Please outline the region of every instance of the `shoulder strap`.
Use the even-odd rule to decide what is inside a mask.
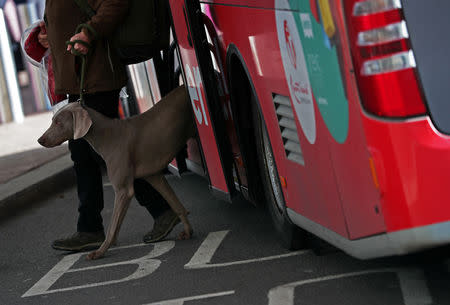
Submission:
[[[74,1],[77,5],[82,11],[84,13],[90,18],[92,18],[96,13],[88,3],[88,1],[86,0],[74,0]]]

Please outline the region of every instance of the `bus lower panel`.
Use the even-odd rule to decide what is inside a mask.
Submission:
[[[409,229],[383,234],[355,240],[350,240],[322,226],[299,214],[288,208],[288,214],[292,222],[342,250],[350,255],[360,259],[370,259],[388,256],[398,255],[402,255],[436,247],[450,244],[450,221]]]

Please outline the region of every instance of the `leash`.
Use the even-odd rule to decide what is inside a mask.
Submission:
[[[81,58],[80,87],[80,92],[78,102],[83,106],[85,106],[84,97],[84,86],[86,67],[86,57],[90,54],[91,50],[91,44],[85,41],[81,40],[76,40],[72,41],[67,41],[65,46],[72,45],[71,52],[72,54]],[[93,27],[87,24],[81,24],[76,28],[75,35],[81,32],[84,27],[94,36],[94,40],[97,36],[97,34]],[[81,44],[88,48],[87,54],[84,54],[78,51],[74,47],[77,43]]]

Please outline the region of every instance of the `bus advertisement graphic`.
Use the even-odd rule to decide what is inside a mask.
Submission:
[[[277,30],[282,59],[291,98],[300,125],[309,143],[314,144],[316,139],[316,126],[313,100],[309,76],[305,68],[306,64],[305,58],[297,26],[291,12],[287,11],[276,11]]]
[[[349,116],[348,103],[342,79],[338,55],[334,41],[336,37],[336,29],[329,5],[329,0],[318,0],[302,1],[298,4],[300,12],[290,11],[291,3],[295,0],[276,0],[276,7],[284,7],[288,10],[277,10],[276,17],[280,49],[291,96],[300,123],[308,141],[312,144],[311,130],[312,124],[316,120],[306,117],[314,114],[312,94],[314,94],[320,113],[332,137],[339,143],[344,143],[347,137],[349,125]],[[305,107],[298,107],[297,97],[307,100],[304,93],[306,88],[313,91],[309,93],[312,110]],[[296,68],[292,63],[291,47],[295,48],[298,62]],[[285,32],[279,30],[286,27],[289,34],[289,41]],[[314,139],[315,137],[315,125],[314,127]]]

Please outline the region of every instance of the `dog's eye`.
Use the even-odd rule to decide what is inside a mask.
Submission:
[[[56,120],[53,122],[57,125],[60,125],[60,121]]]

